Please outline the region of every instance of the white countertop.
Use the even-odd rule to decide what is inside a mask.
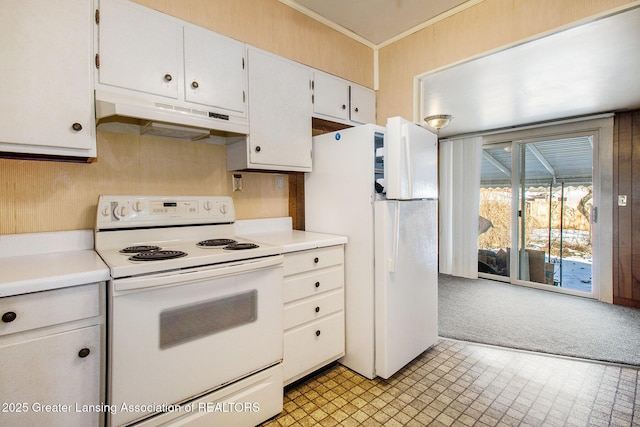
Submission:
[[[253,220],[240,220],[235,223],[235,234],[240,237],[260,243],[261,242],[272,245],[282,246],[285,253],[290,252],[343,244],[347,244],[347,236],[336,235],[296,230],[291,230],[291,218],[286,217],[282,218],[257,219]]]
[[[43,291],[109,280],[110,276],[108,268],[93,249],[93,230],[78,230],[78,231],[0,235],[0,297]],[[251,220],[240,220],[235,223],[235,234],[242,238],[275,246],[282,246],[285,253],[347,243],[347,238],[343,236],[295,230],[291,230],[291,217]]]
[[[0,297],[49,290],[109,280],[109,270],[93,249],[93,232],[89,230],[78,231],[0,235]]]

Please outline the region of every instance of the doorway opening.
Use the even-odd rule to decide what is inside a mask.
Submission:
[[[483,146],[480,192],[480,214],[478,232],[478,271],[481,276],[528,286],[593,297],[592,274],[593,250],[592,242],[593,200],[593,135],[585,134],[487,145]]]

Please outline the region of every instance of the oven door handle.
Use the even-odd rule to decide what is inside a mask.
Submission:
[[[246,260],[203,267],[181,271],[171,271],[147,276],[119,279],[113,279],[113,286],[114,292],[128,291],[156,287],[180,285],[189,282],[207,279],[217,278],[281,266],[283,262],[283,256],[279,255],[251,260]]]

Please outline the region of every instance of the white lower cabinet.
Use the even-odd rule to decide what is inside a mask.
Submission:
[[[344,355],[345,347],[344,308],[344,249],[342,245],[285,253],[284,269],[284,384],[286,385],[336,360]]]
[[[100,303],[102,296],[100,285],[96,283],[82,286],[15,296],[0,298],[0,369],[0,425],[97,426],[102,424],[104,415],[100,404],[103,398],[102,385],[102,339],[103,317]]]

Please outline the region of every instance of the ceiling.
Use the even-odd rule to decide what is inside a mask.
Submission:
[[[420,80],[422,85],[419,117],[437,114],[451,114],[454,118],[450,125],[440,130],[440,137],[449,137],[580,116],[640,108],[640,8],[636,1],[631,9],[563,30],[421,76]],[[279,0],[374,48],[379,48],[416,30],[477,3],[482,0]]]
[[[280,1],[306,14],[350,35],[355,38],[372,47],[379,47],[389,42],[399,36],[438,17],[457,11],[459,6],[465,4],[464,8],[478,2],[476,0],[369,0],[280,0]]]
[[[633,9],[548,35],[526,43],[421,76],[422,90],[421,117],[437,114],[451,114],[454,118],[448,126],[440,130],[440,136],[444,137],[507,128],[546,121],[640,108],[640,6]]]

